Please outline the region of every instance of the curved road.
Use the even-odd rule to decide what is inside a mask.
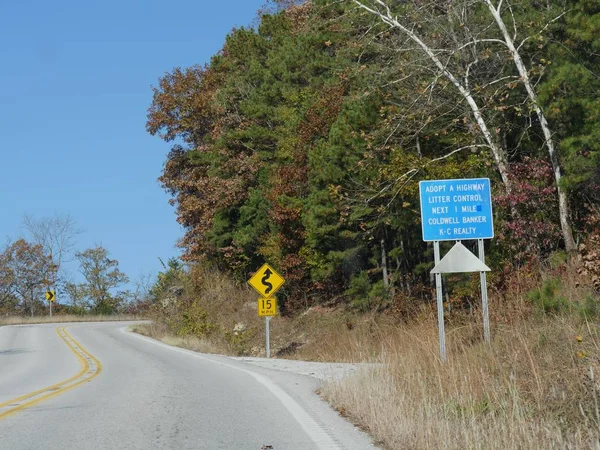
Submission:
[[[358,450],[374,448],[367,437],[341,418],[313,393],[319,382],[312,378],[253,366],[226,357],[200,354],[172,347],[127,331],[124,323],[95,323],[91,324],[54,324],[0,327],[0,446],[4,449],[189,449]]]

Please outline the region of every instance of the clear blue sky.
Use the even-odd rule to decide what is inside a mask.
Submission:
[[[164,73],[175,67],[207,62],[222,46],[225,36],[232,28],[251,24],[264,0],[229,0],[225,2],[193,0],[145,1],[121,0],[85,1],[79,0],[2,0],[0,5],[0,149],[2,160],[0,183],[0,241],[22,235],[21,220],[25,212],[38,217],[69,213],[86,232],[78,237],[77,247],[82,250],[101,242],[121,264],[121,268],[133,279],[144,273],[155,273],[161,268],[157,257],[167,258],[180,254],[174,244],[182,233],[166,194],[157,181],[170,146],[145,131],[146,111],[152,99],[151,88]]]

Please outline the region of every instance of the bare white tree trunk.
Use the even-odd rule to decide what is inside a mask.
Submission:
[[[386,289],[386,291],[389,287],[389,280],[387,262],[387,258],[385,246],[385,241],[382,237],[381,242],[381,264],[382,268],[384,285]]]
[[[538,117],[545,139],[545,145],[548,151],[553,170],[559,202],[559,215],[561,228],[566,250],[569,252],[575,252],[576,248],[571,225],[569,221],[570,211],[566,192],[561,186],[560,182],[562,177],[560,165],[549,125],[544,113],[540,106],[536,92],[533,86],[527,69],[515,44],[514,39],[510,34],[502,17],[500,9],[502,4],[501,0],[496,9],[490,0],[483,0],[486,4],[499,28],[501,30],[506,46],[510,52],[515,65],[520,75],[520,79],[526,90],[530,101]]]
[[[370,7],[361,1],[357,0],[352,0],[356,5],[365,10],[378,17],[385,23],[399,30],[411,40],[418,45],[436,67],[454,86],[469,106],[480,131],[487,145],[491,151],[497,168],[508,194],[512,191],[506,154],[502,147],[494,137],[487,124],[479,106],[473,97],[467,85],[463,84],[442,62],[435,53],[413,30],[399,22],[392,14],[388,6],[381,0],[372,0],[377,4],[382,7],[384,11],[380,11]]]

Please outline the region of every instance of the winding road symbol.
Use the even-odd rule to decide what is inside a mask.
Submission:
[[[267,281],[272,274],[272,271],[268,268],[264,271],[264,275],[262,279],[261,278],[261,282],[265,287],[266,285],[265,294],[269,294],[272,290],[273,289],[273,285]]]
[[[252,277],[247,282],[264,298],[268,298],[275,294],[281,286],[285,283],[285,279],[276,272],[272,267],[265,263],[260,269],[256,271]]]

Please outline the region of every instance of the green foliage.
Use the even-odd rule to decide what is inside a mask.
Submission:
[[[248,353],[249,348],[249,344],[254,334],[251,328],[241,331],[237,331],[223,330],[223,337],[229,346],[232,353],[239,355],[244,355]]]
[[[367,272],[361,272],[350,280],[349,287],[345,293],[349,296],[355,299],[356,305],[366,304],[367,308],[368,306],[369,293],[371,289],[371,285]]]
[[[538,313],[552,315],[574,314],[579,316],[584,320],[596,320],[600,315],[600,298],[592,294],[588,294],[580,300],[570,301],[565,298],[561,291],[561,282],[560,278],[551,278],[544,281],[540,287],[529,292],[526,297],[535,307]]]
[[[548,74],[539,87],[540,98],[546,107],[547,114],[556,130],[565,169],[565,184],[577,201],[587,202],[592,201],[599,202],[598,186],[600,186],[600,128],[596,125],[600,119],[600,57],[598,51],[600,47],[600,6],[597,1],[582,0],[569,2],[571,8],[564,21],[557,22],[553,28],[554,41],[548,48],[547,56]]]
[[[558,268],[566,265],[568,261],[568,255],[566,252],[562,251],[556,251],[551,254],[548,259],[548,263],[551,269],[556,269]]]
[[[169,290],[174,287],[180,286],[182,283],[186,274],[183,263],[178,258],[172,258],[168,260],[167,265],[161,262],[163,265],[164,271],[160,271],[154,284],[150,289],[149,294],[150,300],[154,303],[160,302],[161,300],[170,295]]]
[[[567,300],[563,296],[559,295],[560,291],[561,281],[559,278],[550,278],[552,279],[545,280],[542,286],[528,293],[526,297],[536,308],[541,313],[555,315],[568,312],[571,310],[571,306]]]
[[[414,27],[433,48],[460,47],[445,63],[460,79],[469,71],[471,92],[493,134],[507,154],[513,196],[506,196],[494,161],[483,142],[472,113],[458,91],[425,60],[421,51],[352,3],[315,0],[311,2],[279,2],[260,16],[256,27],[235,29],[227,37],[223,49],[204,67],[176,68],[158,82],[148,116],[147,130],[169,141],[178,140],[167,160],[161,181],[172,196],[185,234],[180,243],[185,261],[209,261],[241,280],[267,260],[276,265],[288,281],[282,294],[286,313],[307,304],[306,298],[335,299],[345,292],[359,309],[372,309],[387,303],[387,293],[380,276],[383,249],[394,290],[401,288],[397,280],[414,280],[427,286],[432,257],[430,248],[422,242],[417,182],[422,179],[492,177],[497,202],[496,234],[511,245],[491,245],[489,261],[525,261],[530,254],[548,255],[561,248],[553,171],[541,175],[531,170],[548,163],[539,123],[505,48],[497,45],[458,45],[475,37],[501,37],[484,3],[462,9],[451,3],[444,9],[434,3],[402,2],[392,4],[395,15],[414,23]],[[583,223],[590,206],[600,202],[599,99],[599,9],[596,1],[570,0],[563,16],[563,2],[526,0],[511,6],[520,40],[527,37],[520,49],[560,149],[565,185],[572,194],[575,223]],[[564,306],[558,298],[543,296],[538,301],[543,311],[560,311]],[[155,302],[165,295],[167,280],[154,291]],[[449,43],[448,35],[460,43]]]
[[[359,311],[364,312],[376,309],[384,306],[389,298],[389,294],[386,289],[383,280],[379,280],[372,284],[366,271],[362,271],[351,278],[348,289],[344,293],[351,298],[351,306]]]
[[[6,308],[12,312],[16,309],[29,313],[33,316],[38,311],[43,309],[42,299],[46,290],[53,286],[56,278],[57,267],[53,262],[51,256],[44,254],[43,246],[30,243],[23,239],[18,239],[9,245],[0,255],[0,309]]]
[[[74,304],[70,305],[64,305],[63,308],[66,314],[76,315],[79,316],[83,316],[87,313],[88,313],[87,309],[83,306],[81,305]]]
[[[587,320],[596,320],[600,315],[600,297],[589,294],[578,304],[578,312],[582,319]]]
[[[73,304],[81,308],[85,308],[97,314],[115,314],[124,303],[124,293],[115,293],[115,289],[129,282],[127,275],[118,269],[119,261],[109,258],[109,252],[101,245],[75,254],[80,266],[80,271],[86,282],[79,284],[67,283],[66,290],[70,297]]]
[[[175,328],[174,326],[174,332],[179,336],[186,336],[205,337],[210,335],[215,330],[216,326],[210,319],[208,313],[199,305],[195,302],[191,301],[184,309],[179,322]]]

